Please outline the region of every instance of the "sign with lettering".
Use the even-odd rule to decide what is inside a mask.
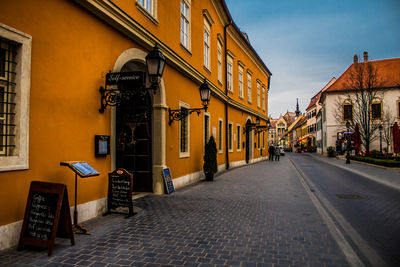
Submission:
[[[72,246],[75,244],[74,233],[73,235],[71,218],[66,185],[61,184],[33,181],[31,184],[27,202],[23,224],[21,231],[18,247],[19,251],[26,245],[48,248],[48,256],[51,256],[56,235],[61,237],[70,238]]]
[[[110,72],[106,74],[106,85],[116,85],[126,83],[137,85],[143,85],[145,80],[144,74],[146,74],[143,72]]]
[[[116,213],[127,214],[129,217],[135,214],[133,211],[132,195],[133,181],[133,175],[124,169],[120,168],[121,169],[117,169],[111,173],[109,173],[109,178],[108,197],[107,201],[108,207],[107,206],[108,211],[103,215],[107,215],[110,213]]]
[[[163,171],[163,175],[166,187],[167,193],[170,194],[174,192],[175,192],[174,187],[172,180],[171,173],[169,168],[164,168]]]

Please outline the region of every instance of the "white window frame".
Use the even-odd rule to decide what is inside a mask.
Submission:
[[[15,107],[16,114],[14,123],[16,124],[16,134],[14,142],[15,146],[13,155],[0,157],[0,171],[7,171],[29,169],[29,109],[30,95],[31,59],[32,37],[29,35],[6,25],[0,23],[0,37],[14,42],[18,44],[16,60],[17,63],[15,72],[17,73],[15,81],[16,85],[15,90],[16,94]]]
[[[232,122],[228,122],[228,150],[229,152],[233,152],[234,148],[233,150],[233,124]]]
[[[220,118],[218,120],[218,151],[219,153],[223,153],[223,120],[224,119]]]
[[[211,26],[206,18],[204,18],[204,26],[203,45],[203,50],[204,58],[203,63],[205,68],[210,71],[211,67]]]
[[[244,99],[243,83],[244,75],[243,77],[244,70],[245,69],[241,66],[239,66],[238,71],[238,84],[239,98]]]
[[[136,3],[136,5],[140,11],[156,24],[158,24],[157,17],[157,0],[137,0]]]
[[[242,132],[241,128],[241,124],[237,124],[236,131],[237,129],[237,146],[236,148],[238,152],[241,151],[241,130]]]
[[[218,74],[218,80],[222,85],[222,47],[219,41],[218,40],[217,47],[217,59],[218,63],[216,64],[218,64],[217,68]]]
[[[266,104],[265,97],[266,89],[265,85],[262,85],[262,110],[265,111],[266,109]]]
[[[180,9],[180,41],[181,45],[189,51],[190,51],[191,45],[191,8],[190,1],[186,0],[181,0]],[[182,12],[184,7],[186,12]]]
[[[252,87],[251,89],[252,81],[252,75],[249,71],[247,74],[247,97],[248,103],[252,104]]]
[[[261,84],[258,80],[257,83],[257,106],[260,110],[261,106],[261,97],[260,95],[261,91],[260,93],[261,89]]]
[[[186,116],[186,117],[179,121],[179,157],[182,158],[186,158],[190,157],[190,115]],[[181,147],[182,133],[181,129],[182,127],[182,121],[185,120],[186,122],[186,139],[187,143],[186,146],[187,150],[186,151],[182,151]],[[180,110],[182,108],[190,109],[190,105],[181,101],[179,102],[179,106]]]
[[[227,58],[227,87],[229,92],[233,94],[234,93],[233,88],[233,58],[229,56]]]

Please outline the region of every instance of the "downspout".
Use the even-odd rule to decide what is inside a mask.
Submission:
[[[229,163],[229,155],[228,140],[229,136],[228,129],[228,101],[225,101],[225,150],[226,159],[225,168],[229,169],[230,164]],[[227,73],[227,27],[228,27],[233,24],[231,19],[229,23],[224,26],[224,43],[225,63],[225,93],[227,97],[228,95],[228,89],[227,78],[228,80]]]

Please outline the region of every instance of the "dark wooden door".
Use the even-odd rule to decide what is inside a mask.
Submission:
[[[116,167],[125,169],[133,174],[133,192],[152,192],[152,119],[152,102],[150,93],[135,94],[130,100],[123,101],[121,105],[117,107],[116,120]]]

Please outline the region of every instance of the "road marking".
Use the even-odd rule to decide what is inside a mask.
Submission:
[[[352,240],[363,255],[373,266],[388,266],[379,256],[347,221],[330,203],[322,194],[312,193],[315,192],[315,186],[307,176],[298,168],[289,156],[289,159],[295,170],[298,175],[300,181],[323,219],[327,225],[328,228],[333,237],[343,252],[348,262],[352,266],[366,266],[364,264],[351,246],[333,220],[333,216],[339,225]],[[329,214],[332,214],[332,218]]]

